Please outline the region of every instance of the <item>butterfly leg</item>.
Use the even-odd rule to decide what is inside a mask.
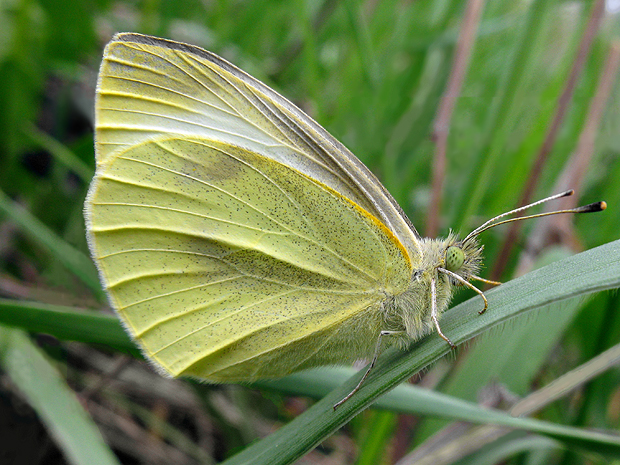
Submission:
[[[406,331],[389,331],[385,330],[380,332],[375,348],[373,358],[367,369],[365,373],[355,388],[344,398],[333,406],[334,411],[335,410],[349,399],[359,390],[371,371],[375,365],[378,358],[381,352],[381,346],[383,337],[398,335],[402,335],[406,333]]]
[[[472,275],[471,278],[485,283],[491,285],[495,286],[503,284],[501,282],[489,280],[486,279],[478,276]]]
[[[441,338],[445,340],[449,344],[452,349],[455,349],[456,347],[448,337],[444,335],[439,325],[438,318],[436,283],[435,277],[431,277],[431,318],[433,322],[437,332]],[[443,269],[439,269],[439,270],[443,272]],[[453,274],[449,271],[450,275]]]
[[[484,308],[478,314],[483,314],[487,310],[488,306],[488,302],[483,292],[481,291],[469,282],[457,274],[443,268],[439,267],[437,269],[441,272],[450,276],[462,284],[476,292],[481,296],[484,302]],[[499,282],[482,280],[490,284],[495,284],[499,285]],[[441,336],[446,339],[443,335]],[[481,279],[476,277],[475,277],[477,279]]]

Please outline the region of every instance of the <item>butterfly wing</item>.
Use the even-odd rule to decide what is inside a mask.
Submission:
[[[279,94],[216,55],[194,46],[137,34],[118,34],[106,48],[99,78],[96,108],[96,145],[98,162],[102,162],[110,155],[145,141],[163,136],[198,136],[242,147],[293,168],[319,181],[350,199],[386,225],[404,246],[414,262],[420,256],[419,235],[393,198],[366,167],[349,151],[307,115]]]
[[[399,294],[408,288],[412,266],[402,244],[379,220],[333,189],[295,169],[250,150],[216,140],[193,137],[162,137],[138,143],[101,159],[85,206],[90,248],[114,307],[147,356],[166,372],[175,375],[191,375],[214,381],[239,381],[282,376],[310,366],[344,362],[369,355],[382,324],[382,304],[388,296]]]

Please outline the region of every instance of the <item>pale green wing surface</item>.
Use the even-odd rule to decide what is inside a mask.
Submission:
[[[107,46],[99,77],[96,107],[96,145],[98,162],[103,162],[111,155],[147,140],[156,139],[162,136],[203,137],[242,147],[291,167],[319,181],[345,196],[382,221],[397,237],[415,261],[419,255],[419,236],[394,199],[367,168],[339,142],[293,104],[263,84],[214,54],[193,46],[136,34],[120,34]]]
[[[171,375],[192,375],[215,381],[233,381],[282,376],[300,368],[329,363],[342,363],[368,355],[382,326],[381,302],[407,289],[411,276],[411,264],[401,243],[381,222],[332,189],[270,158],[222,142],[199,138],[165,138],[144,142],[108,157],[100,164],[86,203],[90,246],[112,303],[147,355]]]

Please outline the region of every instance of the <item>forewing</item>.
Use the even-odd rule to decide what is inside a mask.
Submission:
[[[400,294],[409,286],[412,265],[400,241],[376,218],[334,190],[281,163],[248,150],[222,142],[199,138],[150,140],[108,157],[99,166],[85,206],[90,247],[113,305],[148,357],[172,375],[189,374],[216,381],[233,381],[282,376],[300,368],[327,363],[341,363],[356,355],[351,339],[377,333],[382,302],[389,296]],[[372,322],[357,335],[351,329],[360,321]],[[375,339],[363,342],[364,348],[375,343]]]
[[[396,202],[370,171],[346,148],[303,112],[276,92],[219,57],[198,47],[136,34],[120,34],[107,46],[99,77],[96,108],[97,150],[98,161],[103,162],[109,155],[148,140],[171,135],[198,136],[242,147],[294,168],[339,192],[383,222],[399,239],[414,260],[419,256],[418,234]]]

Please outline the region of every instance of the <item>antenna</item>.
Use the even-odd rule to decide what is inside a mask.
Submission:
[[[602,201],[570,209],[559,210],[509,219],[498,222],[495,222],[501,218],[517,213],[546,202],[560,198],[570,196],[574,194],[573,189],[548,197],[527,205],[504,213],[490,219],[467,235],[463,241],[464,242],[473,237],[491,228],[504,224],[517,221],[554,215],[558,214],[573,213],[586,213],[597,212],[605,210],[607,206],[606,202]]]

